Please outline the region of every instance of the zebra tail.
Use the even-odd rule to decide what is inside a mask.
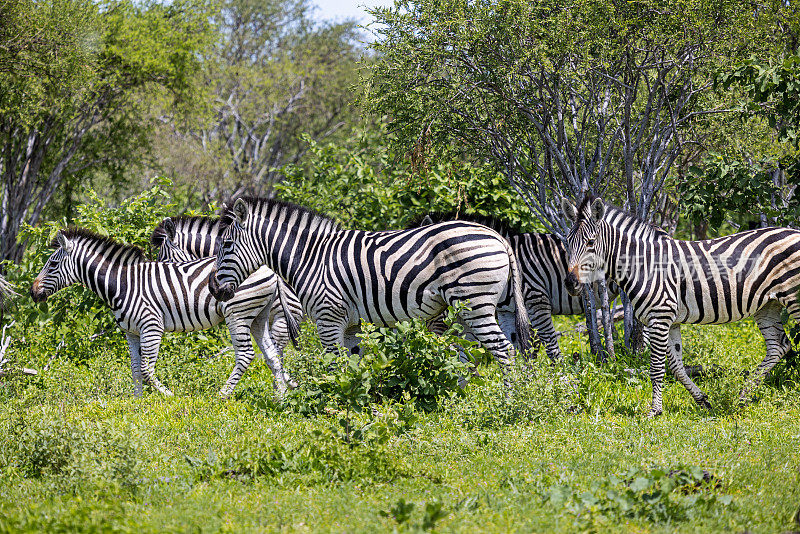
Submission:
[[[515,255],[507,244],[511,270],[512,288],[514,301],[516,310],[515,315],[515,323],[520,353],[524,355],[531,349],[531,328],[524,299],[522,288],[522,278]]]
[[[298,340],[300,332],[299,325],[288,308],[286,301],[283,295],[283,289],[284,284],[283,280],[279,276],[277,287],[277,297],[280,301],[282,311],[284,315],[286,322],[290,339],[294,347],[298,349]]]

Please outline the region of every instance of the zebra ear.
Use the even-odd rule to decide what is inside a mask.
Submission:
[[[422,220],[418,226],[422,227],[434,224],[433,223],[432,217],[428,214]]]
[[[249,208],[247,204],[243,199],[239,198],[234,203],[232,210],[235,217],[238,223],[243,226],[246,222],[249,215]]]
[[[604,216],[606,211],[606,207],[604,202],[601,198],[597,198],[592,202],[591,207],[591,211],[592,217],[596,220],[594,221],[599,221]]]
[[[574,205],[570,200],[566,198],[562,198],[561,207],[563,215],[570,221],[573,222],[577,219],[577,211]]]
[[[176,230],[174,222],[171,218],[167,217],[162,222],[162,227],[164,230],[170,241],[174,239],[176,234]]]
[[[73,243],[67,239],[63,233],[59,232],[57,236],[57,241],[60,247],[68,254],[72,251],[73,247]]]

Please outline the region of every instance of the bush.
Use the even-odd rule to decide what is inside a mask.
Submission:
[[[477,345],[460,337],[463,328],[455,321],[458,310],[450,307],[446,317],[447,329],[441,337],[431,332],[424,321],[418,319],[399,323],[393,328],[381,328],[362,322],[360,354],[343,356],[326,354],[322,359],[328,371],[321,376],[307,376],[305,388],[295,391],[290,400],[301,412],[319,412],[329,407],[359,412],[374,402],[378,404],[412,401],[418,410],[434,411],[443,399],[465,394],[460,386],[469,367],[459,360],[459,349],[473,360],[480,358],[483,352]]]
[[[603,530],[619,524],[621,520],[627,518],[659,523],[670,523],[689,520],[704,508],[729,505],[733,499],[728,495],[715,495],[721,484],[714,476],[699,467],[678,467],[674,469],[656,467],[648,470],[633,468],[623,474],[604,477],[593,482],[589,490],[581,491],[566,485],[554,485],[543,492],[543,498],[556,508],[562,507],[575,518],[576,525],[590,531]]]
[[[321,145],[307,137],[308,153],[302,165],[289,165],[283,168],[286,179],[274,185],[278,198],[313,208],[339,220],[345,227],[366,230],[390,230],[404,227],[410,220],[433,211],[471,213],[487,216],[501,214],[514,227],[518,226],[530,231],[542,229],[525,203],[501,173],[484,164],[471,164],[458,158],[439,157],[434,160],[412,164],[407,156],[387,148],[386,138],[393,136],[382,127],[374,129],[342,146],[333,144]]]

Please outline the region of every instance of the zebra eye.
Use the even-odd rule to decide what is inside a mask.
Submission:
[[[595,239],[593,238],[591,238],[587,240],[587,246],[591,247],[595,245]]]

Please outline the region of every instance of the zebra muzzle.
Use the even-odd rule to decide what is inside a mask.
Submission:
[[[209,290],[214,298],[215,298],[219,301],[224,302],[229,300],[233,297],[235,292],[231,284],[226,283],[224,284],[220,284],[217,277],[217,272],[215,269],[209,276]]]
[[[33,283],[30,290],[30,294],[34,302],[37,303],[43,302],[47,299],[48,295],[41,289],[40,281],[37,277]]]
[[[579,295],[581,291],[581,287],[580,282],[577,276],[573,270],[570,270],[567,275],[565,281],[565,285],[568,292],[573,296]]]

